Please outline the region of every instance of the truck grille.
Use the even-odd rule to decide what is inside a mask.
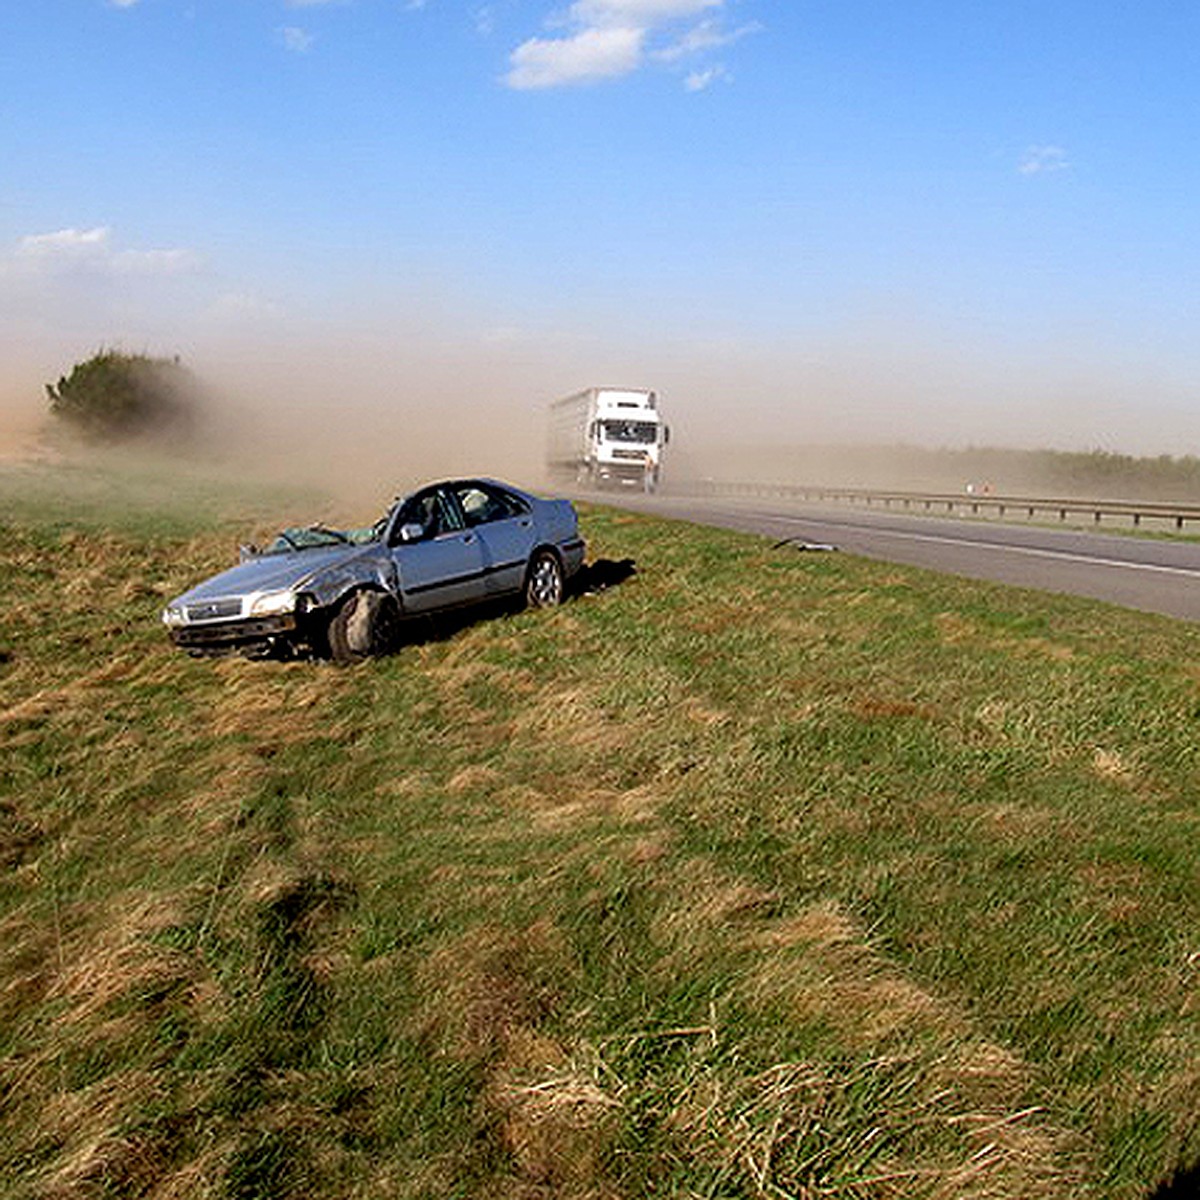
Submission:
[[[614,459],[635,460],[644,460],[647,453],[643,450],[614,449],[612,453]]]

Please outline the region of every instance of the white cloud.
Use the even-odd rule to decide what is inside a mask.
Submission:
[[[723,66],[718,65],[707,69],[692,71],[685,77],[684,84],[686,90],[690,92],[698,92],[706,89],[718,81],[731,81],[732,77]]]
[[[17,256],[24,259],[46,261],[77,261],[107,254],[110,235],[110,231],[106,226],[88,230],[66,229],[44,234],[29,235],[21,239],[17,248]]]
[[[294,26],[284,26],[279,31],[280,37],[285,48],[291,52],[304,54],[310,50],[314,42],[314,37],[302,28]]]
[[[728,0],[575,0],[566,11],[546,21],[548,28],[566,30],[562,35],[530,38],[510,54],[510,69],[503,82],[516,89],[550,88],[563,85],[592,83],[631,74],[650,61],[675,64],[729,44],[761,27],[752,23],[730,31],[720,19]],[[694,68],[684,85],[698,91],[718,78],[732,78],[721,67]]]
[[[69,228],[42,234],[27,235],[18,242],[11,263],[27,275],[57,275],[75,273],[103,274],[113,276],[156,276],[177,275],[194,271],[201,261],[194,252],[184,249],[154,249],[148,250],[114,249],[110,230],[107,226],[84,230]]]
[[[511,54],[512,69],[505,78],[511,88],[532,89],[593,82],[630,73],[640,64],[645,31],[634,28],[597,29],[592,27],[567,38],[527,40]]]
[[[698,14],[707,10],[721,8],[725,0],[577,0],[570,7],[570,19],[586,25],[609,26],[634,26],[646,28]]]
[[[725,29],[716,19],[705,19],[687,31],[666,47],[658,52],[656,57],[666,62],[672,62],[708,51],[730,45],[744,37],[761,31],[762,25],[751,23],[732,30]]]
[[[1055,172],[1068,169],[1071,165],[1063,148],[1055,145],[1036,145],[1028,148],[1017,167],[1019,173],[1025,175]]]

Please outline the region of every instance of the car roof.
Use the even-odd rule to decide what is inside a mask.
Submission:
[[[513,484],[487,476],[469,476],[429,481],[402,495],[398,499],[402,500],[432,488],[441,487],[457,487],[465,485],[480,484],[494,487],[514,494],[522,498],[532,501],[538,499],[533,494]]]

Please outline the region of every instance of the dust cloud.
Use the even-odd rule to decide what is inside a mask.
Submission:
[[[190,341],[119,347],[151,354],[179,355],[205,386],[205,455],[223,468],[266,480],[311,485],[351,515],[370,516],[395,495],[429,479],[456,474],[487,474],[532,487],[543,486],[546,409],[551,399],[590,385],[655,387],[672,430],[667,480],[715,478],[940,489],[961,487],[969,447],[1043,448],[1182,455],[1200,453],[1200,417],[1184,383],[1139,366],[1092,355],[944,346],[932,334],[867,328],[794,346],[696,340],[506,331],[485,335],[373,319],[346,326],[248,328],[240,333],[201,331]],[[45,422],[44,386],[102,346],[45,343],[7,351],[0,374],[0,455],[29,455]],[[1012,491],[1037,483],[1011,474],[994,485]],[[978,470],[1012,470],[1013,460],[985,460]]]
[[[46,423],[46,404],[44,385],[59,377],[46,374],[38,356],[9,352],[4,358],[0,373],[0,462],[44,456],[49,452],[45,441]]]

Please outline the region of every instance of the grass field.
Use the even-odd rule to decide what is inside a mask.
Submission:
[[[327,665],[193,661],[172,650],[156,620],[163,601],[232,559],[236,544],[285,519],[266,499],[214,499],[200,482],[137,485],[84,469],[1,472],[0,623],[0,1195],[19,1198],[668,1197],[1147,1198],[1200,1160],[1200,633],[1188,625],[1084,602],[979,584],[596,508],[583,512],[592,558],[636,560],[632,579],[555,611],[496,616],[430,633],[388,658],[346,672]]]

